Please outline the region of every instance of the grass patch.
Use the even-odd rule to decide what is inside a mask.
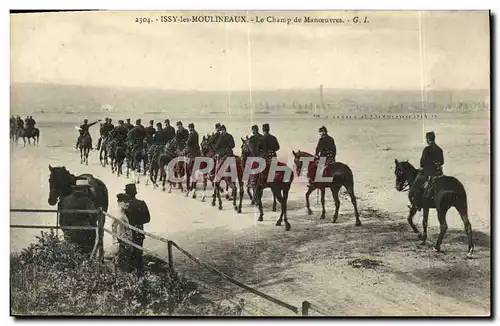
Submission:
[[[16,316],[29,315],[83,315],[94,316],[98,315],[115,316],[131,315],[136,316],[161,315],[173,316],[180,315],[198,315],[233,316],[241,315],[242,305],[229,306],[214,302],[202,297],[195,284],[168,268],[162,261],[157,260],[146,268],[144,275],[139,277],[134,273],[113,272],[94,259],[89,259],[87,255],[82,254],[75,245],[61,240],[52,232],[42,232],[37,241],[19,253],[13,253],[10,258],[11,272],[10,276],[11,286],[11,313]]]

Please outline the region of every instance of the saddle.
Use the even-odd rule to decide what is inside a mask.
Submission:
[[[445,175],[440,175],[427,177],[429,178],[423,183],[421,188],[422,192],[422,195],[423,199],[432,200],[434,196],[433,192],[435,185],[435,184],[438,179],[443,177]]]

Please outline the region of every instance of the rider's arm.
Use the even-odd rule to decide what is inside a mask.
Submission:
[[[429,148],[425,147],[423,151],[421,157],[420,164],[420,168],[423,168],[425,165],[427,158],[427,149]]]
[[[274,138],[275,140],[275,147],[276,147],[275,151],[279,151],[280,147],[279,143],[276,137]]]

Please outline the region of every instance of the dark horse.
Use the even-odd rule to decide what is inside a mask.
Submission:
[[[320,189],[321,195],[322,213],[320,219],[324,219],[326,214],[325,209],[325,192],[326,188],[330,188],[335,204],[335,212],[332,223],[336,222],[338,218],[340,204],[339,195],[339,191],[342,186],[345,187],[351,199],[355,214],[356,222],[356,226],[361,226],[362,224],[359,218],[356,197],[354,193],[354,179],[352,171],[348,165],[340,162],[334,162],[324,168],[322,176],[325,177],[331,177],[333,181],[327,182],[312,182],[305,195],[307,211],[310,216],[312,213],[310,206],[309,195],[316,189]],[[301,158],[314,158],[312,154],[298,150],[297,152],[293,151],[295,168],[298,174],[303,170],[302,162]],[[315,180],[318,168],[318,162],[311,160],[307,168],[307,176],[310,181]]]
[[[99,150],[99,159],[102,166],[105,167],[108,162],[108,152],[109,146],[108,146],[111,139],[111,136],[107,135],[102,137],[102,141]]]
[[[468,209],[466,192],[461,182],[452,176],[439,176],[435,181],[434,186],[428,198],[423,198],[421,204],[423,211],[423,236],[419,231],[413,222],[413,217],[416,213],[417,209],[414,202],[416,199],[409,195],[411,205],[408,218],[408,222],[413,230],[422,241],[422,245],[426,243],[427,237],[428,217],[430,208],[436,209],[440,226],[440,232],[434,247],[439,253],[443,239],[448,227],[446,221],[446,213],[451,207],[455,207],[462,219],[467,236],[468,242],[468,251],[467,258],[472,258],[474,247],[472,241],[472,228],[468,216]],[[415,168],[407,161],[398,161],[396,158],[395,162],[396,190],[401,192],[405,191],[411,187],[419,172],[416,168]]]
[[[28,140],[28,145],[31,145],[30,139],[33,138],[33,145],[38,145],[39,142],[40,132],[38,128],[25,128],[22,132],[22,136],[24,143],[24,147],[26,144],[26,137]]]
[[[89,174],[84,174],[77,176],[73,175],[64,167],[53,167],[49,166],[50,175],[49,180],[49,194],[48,203],[52,206],[58,204],[58,209],[89,209],[102,208],[103,211],[107,212],[109,203],[108,200],[108,192],[107,188],[103,182]],[[97,217],[94,213],[91,217],[88,213],[60,213],[60,222],[61,226],[90,226],[97,226]],[[68,235],[68,238],[74,240],[87,248],[91,247],[95,241],[95,231],[77,230],[67,230],[63,232]],[[78,179],[87,179],[92,188],[89,201],[89,197],[85,198],[73,196],[73,189]]]
[[[81,162],[81,164],[86,163],[84,164],[88,165],[88,157],[90,152],[92,148],[91,137],[88,133],[85,134],[80,136],[79,139],[78,146],[80,150]]]
[[[247,135],[246,139],[244,139],[240,137],[242,141],[241,149],[242,153],[243,166],[246,166],[247,157],[250,155],[249,151],[247,150],[246,141],[250,141]],[[247,193],[251,201],[251,204],[254,205],[256,204],[254,199],[254,195],[252,195],[251,190],[252,189],[253,190],[251,183],[247,183]],[[272,211],[275,212],[276,210],[277,200],[276,202],[276,197],[273,192],[273,198]]]
[[[143,142],[137,143],[132,146],[130,150],[130,165],[134,178],[134,183],[140,183],[141,163],[143,163],[144,175],[146,175],[147,161],[148,156],[147,152],[148,145],[145,139]]]
[[[251,176],[250,183],[253,189],[255,200],[259,209],[259,216],[258,221],[263,221],[262,197],[263,191],[267,187],[271,188],[273,194],[277,199],[281,207],[280,217],[276,223],[276,226],[280,226],[284,219],[287,232],[292,228],[287,218],[287,204],[288,196],[294,176],[293,170],[283,162],[277,161],[276,165],[281,167],[282,171],[276,171],[270,178],[269,175],[271,173],[270,166],[275,158],[266,158],[266,166],[263,172]],[[264,153],[260,153],[256,147],[247,140],[243,140],[242,150],[249,153],[248,157],[260,157],[265,156]],[[252,168],[256,168],[256,162],[253,161]],[[289,176],[287,181],[286,176]]]
[[[158,179],[158,173],[160,173],[160,180],[162,183],[162,190],[165,191],[166,189],[166,183],[168,178],[167,173],[168,168],[167,168],[171,161],[178,156],[177,145],[175,138],[156,150],[153,154],[149,166],[149,170],[150,180],[152,183],[154,188],[158,187],[157,181]],[[176,162],[174,168],[173,166],[173,171],[168,171],[173,173],[175,177],[182,178],[185,173],[184,162]],[[182,193],[183,189],[182,184],[180,181],[178,184]],[[170,193],[172,189],[172,182],[169,181],[170,188],[168,192]],[[148,180],[146,180],[146,185],[148,184]]]
[[[124,173],[123,172],[123,166],[125,159],[127,155],[127,149],[125,143],[122,141],[117,140],[113,140],[110,144],[109,152],[111,160],[111,166],[112,172],[113,174],[116,170],[117,177]]]

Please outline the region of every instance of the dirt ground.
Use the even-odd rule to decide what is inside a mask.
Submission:
[[[152,214],[152,220],[144,230],[172,239],[195,256],[247,284],[296,306],[305,300],[315,303],[334,316],[409,316],[489,315],[490,308],[490,146],[488,117],[456,116],[425,120],[397,120],[350,121],[269,117],[264,119],[221,118],[235,139],[238,153],[241,142],[239,137],[249,133],[251,124],[269,122],[281,145],[280,158],[290,159],[292,150],[313,151],[317,140],[317,128],[324,124],[336,141],[339,160],[349,165],[354,172],[356,193],[363,226],[355,227],[352,206],[346,195],[342,192],[340,216],[336,224],[330,223],[335,208],[330,193],[326,197],[327,219],[319,220],[321,210],[314,193],[311,197],[313,215],[307,216],[304,199],[305,183],[296,183],[292,186],[288,210],[292,231],[274,225],[280,213],[270,211],[272,199],[269,189],[264,192],[264,222],[257,222],[257,211],[245,196],[242,214],[236,214],[226,200],[222,211],[199,199],[186,198],[177,188],[170,194],[144,186],[144,178],[138,186],[139,198],[146,200]],[[474,233],[475,258],[466,261],[467,246],[461,218],[454,210],[447,214],[449,228],[442,245],[443,253],[435,253],[431,247],[439,231],[435,211],[430,214],[429,245],[421,246],[407,223],[406,193],[398,193],[394,186],[394,159],[408,159],[416,166],[424,145],[423,132],[434,130],[445,155],[445,173],[461,180],[468,192],[469,214]],[[77,116],[45,115],[36,118],[41,132],[40,147],[17,147],[11,149],[11,208],[48,208],[48,165],[65,166],[74,174],[91,173],[105,181],[110,193],[110,212],[116,209],[115,194],[121,191],[128,180],[124,177],[117,178],[110,170],[99,165],[97,152],[92,151],[89,166],[80,165],[78,155],[73,148],[77,135],[74,127]],[[233,286],[201,269],[174,250],[175,267],[185,275],[206,284],[214,296],[243,297],[255,308],[255,314],[294,315],[288,311]],[[54,224],[54,214],[31,214],[11,213],[11,223]],[[11,251],[17,251],[26,246],[39,231],[11,229]],[[200,135],[211,132],[216,119],[183,117],[183,121],[194,120]],[[161,255],[166,255],[166,245],[148,238],[144,245]],[[421,229],[421,217],[418,213],[414,220]],[[94,142],[97,142],[97,128],[93,127]],[[109,247],[111,240],[108,236],[104,241]],[[143,122],[150,118],[143,115]]]

